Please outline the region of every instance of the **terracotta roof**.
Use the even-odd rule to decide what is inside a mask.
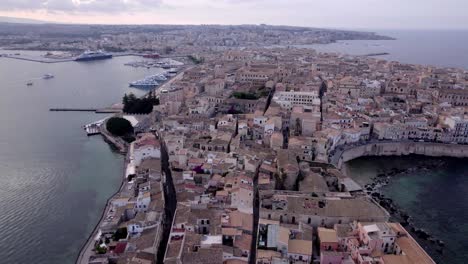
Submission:
[[[235,241],[234,242],[234,247],[238,248],[245,251],[250,251],[252,242],[252,236],[247,234],[243,234],[240,236],[236,237]]]
[[[321,243],[336,243],[338,242],[337,233],[334,229],[330,229],[319,227],[318,228],[318,235]]]
[[[423,249],[418,245],[416,241],[408,237],[401,237],[396,240],[396,242],[405,255],[410,259],[412,263],[416,263],[421,264],[429,263],[431,264],[435,263]]]
[[[307,255],[312,255],[312,241],[302,240],[290,240],[288,244],[288,253],[294,254]]]

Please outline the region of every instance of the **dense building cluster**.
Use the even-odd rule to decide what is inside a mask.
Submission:
[[[140,134],[130,148],[126,175],[128,180],[119,197],[113,200],[111,224],[108,229],[101,228],[103,237],[115,235],[116,228],[126,227],[126,236],[117,242],[104,245],[111,254],[96,254],[102,259],[116,259],[118,263],[155,263],[156,256],[147,262],[133,260],[155,252],[148,249],[162,241],[157,235],[144,248],[138,245],[147,233],[158,234],[164,201],[160,191],[170,178],[175,191],[176,207],[168,231],[168,238],[159,260],[165,263],[320,263],[346,264],[435,263],[399,223],[391,223],[389,213],[371,197],[369,192],[333,166],[333,158],[343,147],[369,144],[382,141],[402,142],[467,144],[468,120],[464,107],[468,104],[468,73],[461,70],[409,65],[370,58],[317,53],[310,49],[287,48],[251,48],[247,49],[193,54],[205,62],[187,68],[169,83],[153,93],[160,98],[160,105],[154,107],[158,120],[151,115],[151,133]],[[163,174],[152,166],[163,158],[161,152],[167,153],[167,171]]]
[[[1,24],[0,29],[0,45],[13,49],[26,49],[58,51],[73,51],[91,49],[104,49],[110,52],[128,51],[159,52],[167,53],[175,51],[180,53],[192,51],[207,47],[213,47],[218,48],[275,45],[304,45],[318,43],[330,43],[338,40],[369,39],[389,39],[376,33],[302,27],[259,25],[225,26],[221,25],[164,25],[129,26],[121,25],[65,25],[53,24],[31,25]]]

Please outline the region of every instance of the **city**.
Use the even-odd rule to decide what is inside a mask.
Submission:
[[[49,1],[41,0],[36,3],[0,3],[0,90],[0,118],[8,129],[0,130],[0,210],[5,213],[0,216],[0,258],[2,263],[75,264],[293,264],[403,264],[464,263],[468,257],[466,219],[468,139],[468,51],[463,44],[468,32],[452,19],[467,17],[453,8],[455,0],[439,8],[408,3],[407,9],[395,11],[401,4],[331,1],[327,3],[306,3],[302,1],[199,1],[133,0]],[[433,5],[443,5],[440,0],[430,0]]]
[[[149,115],[150,127],[137,135],[138,139],[128,147],[126,181],[118,195],[113,198],[94,242],[107,250],[104,254],[98,251],[80,263],[105,263],[147,260],[169,263],[307,263],[319,261],[323,263],[435,263],[402,226],[412,225],[407,222],[390,222],[391,214],[399,213],[378,197],[372,188],[361,186],[340,171],[342,163],[360,156],[417,154],[466,157],[468,120],[464,111],[468,98],[465,88],[468,80],[467,71],[388,62],[365,56],[357,57],[318,53],[310,49],[290,48],[245,48],[247,49],[192,54],[204,62],[188,68],[159,95],[159,104],[152,109],[159,116]],[[164,226],[171,217],[165,214],[172,216],[168,240],[164,239]],[[108,241],[123,229],[127,232],[120,241]],[[166,207],[177,201],[173,212]],[[442,247],[443,241],[433,241]]]

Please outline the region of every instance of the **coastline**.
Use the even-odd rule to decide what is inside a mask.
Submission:
[[[92,246],[93,239],[96,235],[99,227],[107,211],[109,210],[110,202],[114,197],[120,193],[124,185],[125,178],[123,177],[123,179],[120,186],[118,190],[107,199],[106,204],[104,208],[98,221],[93,229],[92,233],[89,236],[86,241],[80,249],[79,253],[76,259],[75,263],[86,263],[88,262],[83,262],[85,258],[85,254],[91,249],[88,247]],[[122,174],[123,175],[125,174],[125,166]],[[126,161],[127,157],[126,156],[124,163],[126,163]]]
[[[128,159],[128,152],[126,147],[117,143],[119,138],[112,137],[107,131],[104,127],[105,121],[101,127],[101,133],[104,129],[106,133],[102,133],[102,137],[105,142],[108,143],[113,150],[125,156],[123,169],[121,174],[122,178],[120,185],[117,191],[109,197],[106,201],[105,207],[102,211],[99,219],[95,225],[92,231],[89,235],[86,241],[82,246],[76,259],[75,263],[78,264],[83,263],[87,263],[89,256],[85,256],[92,250],[93,243],[93,239],[97,234],[97,233],[106,213],[110,208],[110,204],[111,200],[119,194],[124,186],[125,180],[125,172],[126,166]]]
[[[387,211],[394,220],[398,222],[417,240],[419,245],[431,251],[432,258],[444,259],[444,253],[451,251],[446,245],[445,238],[441,238],[430,229],[426,229],[417,223],[413,214],[393,199],[388,197],[385,193],[385,188],[395,182],[397,178],[406,175],[427,170],[436,170],[442,166],[445,162],[434,160],[423,160],[404,168],[400,168],[396,167],[379,169],[374,177],[369,178],[369,181],[365,183],[357,183],[363,187],[364,192]],[[413,156],[437,158],[450,158],[457,159],[468,158],[468,145],[459,145],[439,143],[417,142],[369,142],[369,143],[357,146],[345,146],[343,150],[339,151],[333,155],[330,164],[337,167],[343,174],[353,179],[346,164],[356,159],[365,158],[378,157],[382,158],[387,157],[408,157]]]
[[[97,234],[100,226],[106,214],[110,208],[110,203],[113,198],[120,194],[125,184],[126,177],[125,176],[127,164],[129,159],[128,154],[128,144],[120,138],[112,136],[107,130],[105,126],[106,122],[103,122],[100,127],[102,138],[113,150],[125,156],[123,169],[122,174],[122,180],[120,186],[117,191],[108,198],[105,206],[101,213],[100,217],[92,231],[89,235],[86,241],[81,248],[75,262],[77,264],[88,264],[89,254],[93,249],[94,238]],[[148,92],[143,95],[143,97],[151,94],[151,93],[155,94],[159,91],[164,87],[171,84],[174,81],[182,77],[184,73],[187,69],[191,69],[193,67],[183,67],[177,75],[170,78],[164,82],[164,83],[157,87],[148,91]]]

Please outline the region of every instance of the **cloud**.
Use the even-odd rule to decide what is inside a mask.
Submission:
[[[7,11],[33,11],[62,12],[83,13],[85,12],[98,13],[133,12],[138,11],[152,10],[161,6],[163,0],[0,0],[0,10]]]
[[[468,6],[468,0],[0,0],[0,14],[6,16],[15,16],[62,22],[68,22],[71,14],[75,20],[84,23],[104,23],[111,24],[128,23],[132,24],[149,23],[200,24],[257,24],[261,23],[319,27],[344,28],[387,28],[391,29],[406,28],[468,28],[468,17],[466,13]]]

